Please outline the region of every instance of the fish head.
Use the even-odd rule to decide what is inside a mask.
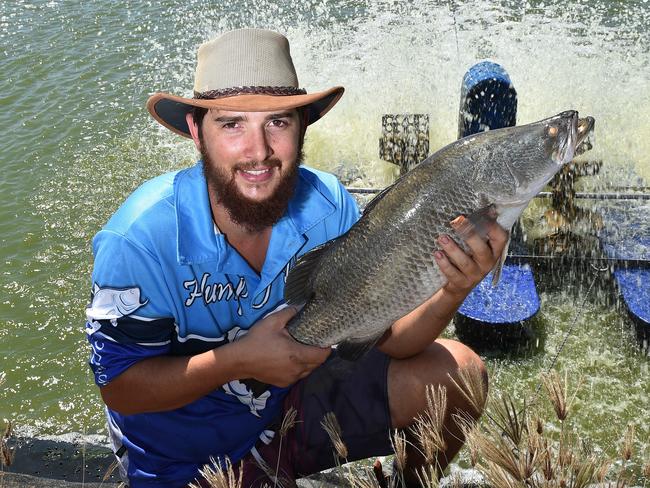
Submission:
[[[590,117],[579,119],[577,111],[572,110],[563,112],[553,117],[529,124],[507,129],[503,139],[497,141],[500,145],[494,165],[504,165],[500,170],[493,172],[500,175],[499,182],[487,189],[491,201],[508,206],[521,206],[529,202],[553,177],[562,167],[573,159],[577,151],[589,149],[588,143],[590,134],[594,125],[594,119]]]

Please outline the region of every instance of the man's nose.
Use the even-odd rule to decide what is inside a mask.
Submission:
[[[249,133],[248,152],[247,156],[254,161],[261,162],[266,160],[274,153],[267,132],[262,128],[256,128]]]

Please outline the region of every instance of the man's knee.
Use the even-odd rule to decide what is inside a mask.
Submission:
[[[442,386],[447,389],[448,408],[453,411],[461,410],[477,418],[482,413],[487,395],[487,370],[482,360],[473,350],[461,343],[453,340],[439,339],[418,355],[405,360],[392,360],[389,370],[389,395],[391,415],[394,421],[394,427],[405,427],[425,404],[426,385]]]
[[[486,366],[480,357],[469,347],[459,342],[450,340],[444,340],[444,344],[453,356],[455,366],[447,372],[449,379],[448,396],[452,397],[458,408],[477,418],[483,411],[487,400],[488,384],[488,374]]]
[[[452,368],[447,372],[453,376],[475,374],[481,378],[487,389],[488,375],[486,367],[482,359],[470,348],[464,344],[455,340],[441,339],[438,342],[446,348],[453,358]]]

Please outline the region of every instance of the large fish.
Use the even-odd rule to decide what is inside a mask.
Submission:
[[[298,342],[323,347],[338,344],[338,352],[343,358],[355,359],[374,345],[392,323],[420,305],[447,283],[432,254],[439,249],[436,240],[442,234],[450,235],[467,250],[463,240],[468,227],[484,235],[487,221],[496,220],[508,232],[531,200],[576,153],[588,147],[588,137],[594,125],[594,118],[579,119],[577,111],[568,111],[535,123],[485,132],[460,139],[433,154],[369,203],[359,221],[344,235],[305,254],[290,272],[286,283],[285,298],[288,304],[304,308],[286,325],[289,332]],[[472,225],[455,231],[449,222],[463,214]],[[508,247],[494,272],[497,279]]]

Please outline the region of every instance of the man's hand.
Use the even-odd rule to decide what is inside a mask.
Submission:
[[[448,282],[443,289],[453,295],[464,298],[494,267],[501,256],[508,239],[508,233],[495,222],[488,224],[487,241],[471,229],[465,241],[470,250],[467,254],[462,248],[447,235],[440,236],[438,240],[442,250],[435,253],[435,259],[441,271],[447,278]],[[470,225],[464,217],[460,217],[451,223],[454,227]]]
[[[441,236],[438,240],[442,250],[434,253],[437,264],[449,282],[428,300],[411,312],[395,322],[385,335],[379,345],[380,349],[393,358],[409,358],[421,352],[434,341],[449,323],[458,308],[469,293],[489,272],[499,259],[508,240],[508,233],[495,222],[487,225],[487,240],[471,229],[468,233],[465,229],[471,225],[464,217],[455,220],[452,224],[455,228],[463,226],[462,234],[467,236],[464,240],[469,249],[467,253],[448,236]]]
[[[296,310],[290,306],[266,317],[255,324],[246,335],[234,343],[242,348],[242,353],[245,362],[242,373],[242,378],[253,378],[264,383],[282,387],[288,386],[305,377],[326,360],[331,352],[331,348],[321,348],[302,344],[294,340],[289,334],[285,327],[287,323],[295,314]]]

